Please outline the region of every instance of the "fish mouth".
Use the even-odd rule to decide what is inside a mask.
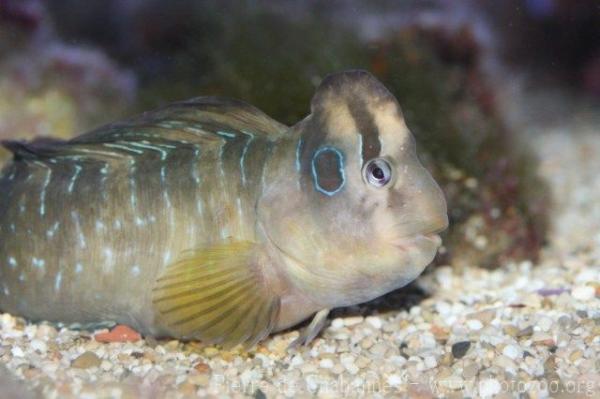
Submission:
[[[391,243],[394,246],[406,251],[418,249],[430,249],[437,250],[442,244],[442,240],[439,234],[448,228],[448,220],[447,216],[440,219],[430,225],[430,226],[415,234],[403,237]]]
[[[407,238],[393,242],[392,243],[393,246],[402,250],[406,252],[417,250],[422,250],[425,248],[436,250],[440,247],[442,243],[442,239],[438,234],[434,233],[427,233],[425,234],[420,234]]]

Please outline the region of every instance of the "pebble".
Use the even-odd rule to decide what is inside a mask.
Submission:
[[[404,384],[405,381],[404,380],[402,376],[397,374],[392,374],[387,377],[387,383],[392,387],[398,387]]]
[[[482,322],[476,319],[468,319],[466,323],[467,327],[471,330],[476,331],[482,330],[483,326]]]
[[[586,285],[582,285],[584,286],[578,286],[573,289],[571,295],[576,299],[580,301],[588,301],[594,299],[596,295],[596,290],[594,287]]]
[[[424,359],[424,365],[426,369],[431,369],[436,367],[437,365],[437,361],[434,356],[426,356]]]
[[[509,358],[514,360],[515,359],[522,357],[522,350],[518,347],[514,345],[506,345],[502,351],[503,355],[507,356]]]
[[[483,398],[488,398],[500,393],[502,387],[500,383],[497,379],[483,379],[479,384],[479,395]]]
[[[452,345],[451,351],[454,358],[459,359],[465,356],[465,355],[468,351],[471,345],[471,342],[467,341],[462,341],[456,343]]]
[[[129,327],[124,325],[118,325],[108,332],[99,333],[94,336],[95,340],[99,342],[133,342],[141,340],[141,335],[137,332]]]
[[[11,351],[12,356],[17,357],[24,357],[25,355],[25,354],[21,348],[17,346],[16,346],[12,348]]]
[[[372,316],[366,318],[366,322],[374,328],[378,330],[379,330],[382,328],[383,322],[379,317]]]
[[[349,327],[362,323],[364,321],[364,317],[360,316],[356,316],[354,317],[350,317],[343,319],[344,325],[344,326]]]
[[[542,331],[546,332],[550,330],[553,325],[553,321],[551,318],[547,317],[542,317],[540,318],[539,318],[536,324],[541,330]]]
[[[520,338],[524,337],[528,337],[532,335],[534,331],[533,327],[531,326],[529,326],[521,330],[517,333],[516,337]]]
[[[488,324],[495,318],[496,314],[496,310],[492,309],[488,309],[478,312],[474,313],[470,315],[469,314],[469,318],[479,320],[482,324],[486,325]]]
[[[463,372],[462,374],[465,379],[469,380],[477,376],[478,373],[480,368],[476,363],[470,363],[464,367]]]
[[[323,359],[319,362],[319,366],[322,368],[326,369],[330,369],[334,367],[334,362],[330,359]]]
[[[47,346],[45,342],[38,339],[33,339],[30,344],[31,349],[35,350],[33,351],[38,351],[42,353],[47,351]]]
[[[337,330],[343,328],[345,324],[343,319],[339,318],[335,318],[331,323],[331,328],[335,330]]]
[[[93,352],[87,351],[82,354],[72,361],[71,366],[75,368],[86,369],[94,367],[98,367],[101,363],[101,359]]]

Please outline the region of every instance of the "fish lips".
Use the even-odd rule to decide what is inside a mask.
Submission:
[[[442,242],[441,238],[438,234],[434,233],[429,233],[425,234],[419,234],[415,236],[392,242],[393,246],[405,252],[412,252],[416,250],[421,251],[429,252],[429,250],[437,251],[437,249],[441,246]]]
[[[392,246],[396,248],[400,251],[401,257],[405,259],[405,266],[403,269],[403,278],[409,282],[418,277],[423,271],[434,259],[438,251],[442,244],[442,238],[437,234],[440,230],[439,228],[434,232],[421,233],[392,242]]]

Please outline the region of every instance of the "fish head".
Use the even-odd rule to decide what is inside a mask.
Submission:
[[[274,179],[260,219],[267,235],[287,261],[287,271],[292,281],[313,297],[330,306],[345,306],[369,300],[406,284],[415,279],[433,259],[441,243],[438,233],[448,227],[447,206],[441,189],[417,157],[415,139],[407,127],[397,100],[375,77],[365,71],[349,71],[328,76],[320,85],[311,103],[311,115],[292,128],[299,139],[295,153],[295,171],[286,170],[279,179]]]

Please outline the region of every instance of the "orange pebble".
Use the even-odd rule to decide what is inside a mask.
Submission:
[[[133,342],[137,341],[141,339],[141,335],[137,332],[129,327],[125,325],[116,325],[111,331],[103,333],[99,333],[94,336],[95,340],[99,342]]]
[[[209,365],[205,363],[201,362],[198,362],[194,367],[198,372],[202,373],[206,373],[210,371],[211,369]]]

